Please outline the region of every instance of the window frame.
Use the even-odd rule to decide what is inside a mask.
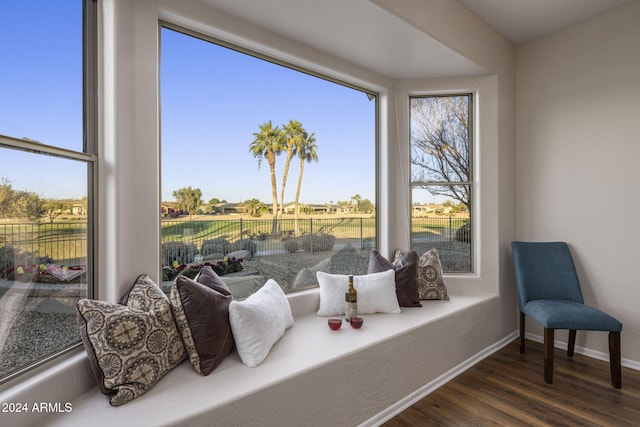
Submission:
[[[410,224],[410,242],[412,242],[413,226],[414,221],[413,212],[413,190],[416,188],[421,188],[426,190],[426,187],[442,187],[469,186],[470,201],[472,207],[469,211],[469,223],[471,228],[470,236],[469,271],[443,271],[443,274],[448,275],[452,274],[459,275],[476,275],[475,250],[477,243],[473,237],[477,235],[474,231],[477,222],[475,170],[475,158],[474,154],[476,147],[475,135],[476,111],[475,107],[477,94],[473,91],[448,91],[444,92],[419,94],[409,94],[408,99],[408,124],[409,172],[408,176],[409,182],[409,202]],[[466,181],[446,182],[448,181],[414,181],[412,173],[411,155],[413,144],[412,140],[411,123],[412,118],[411,107],[412,99],[423,98],[431,98],[464,97],[468,97],[468,104],[467,108],[468,116],[468,163],[469,175]]]
[[[82,10],[82,93],[83,127],[82,151],[75,150],[44,144],[26,139],[20,139],[9,136],[0,135],[0,147],[29,153],[85,163],[87,167],[87,271],[87,298],[93,298],[97,293],[96,287],[98,242],[97,228],[98,162],[98,17],[98,0],[83,0],[81,4]],[[0,384],[4,384],[82,346],[82,342],[78,334],[78,340],[74,344],[32,362],[0,378]]]
[[[162,30],[167,29],[211,43],[221,47],[225,48],[277,65],[335,84],[360,92],[375,101],[374,116],[374,148],[374,190],[375,198],[374,202],[375,208],[375,248],[380,248],[381,230],[380,213],[379,208],[381,199],[380,194],[380,134],[382,93],[314,70],[275,57],[257,50],[251,49],[207,33],[192,29],[167,20],[158,19],[158,57],[160,63],[162,47]],[[307,287],[285,291],[289,296],[312,289],[318,289],[319,285]],[[160,101],[158,106],[159,110],[159,128],[162,128],[161,121],[162,102]],[[158,240],[162,247],[162,225],[160,225]],[[159,277],[162,278],[162,263],[159,263]],[[162,136],[160,132],[159,146],[162,147]],[[160,186],[158,190],[160,199],[162,199]],[[162,259],[161,249],[158,258]],[[160,86],[161,75],[157,81]]]

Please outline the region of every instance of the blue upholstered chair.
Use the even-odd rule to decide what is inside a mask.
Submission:
[[[569,339],[567,353],[569,357],[573,356],[577,330],[609,331],[609,341],[610,363],[612,385],[616,388],[621,388],[621,357],[620,342],[621,322],[603,312],[584,304],[583,298],[576,270],[567,244],[562,242],[512,242],[512,253],[520,314],[520,353],[524,353],[525,316],[528,316],[544,327],[544,376],[546,383],[553,383],[554,329],[569,329]]]

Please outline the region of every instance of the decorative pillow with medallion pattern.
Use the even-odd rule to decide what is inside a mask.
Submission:
[[[420,300],[449,300],[438,250],[434,248],[420,255],[418,263],[417,276],[418,292]],[[394,264],[400,260],[403,255],[403,251],[397,248],[394,254]]]
[[[128,402],[148,391],[159,379],[186,358],[186,352],[175,322],[168,297],[163,292],[147,275],[140,275],[129,290],[117,304],[87,299],[81,299],[76,303],[81,336],[96,381],[102,393],[108,396],[111,405],[118,406]]]

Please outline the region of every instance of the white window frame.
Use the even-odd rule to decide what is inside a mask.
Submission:
[[[94,0],[86,0],[82,1],[83,15],[82,29],[83,47],[82,52],[83,74],[83,134],[82,151],[48,145],[26,139],[20,139],[9,136],[0,136],[0,147],[12,150],[18,150],[34,154],[81,162],[87,164],[87,297],[92,298],[96,293],[97,228],[96,224],[98,177],[98,77],[97,73],[98,67],[97,47],[98,43],[98,2]],[[82,343],[78,333],[78,340],[71,346],[32,362],[1,378],[0,384],[6,383],[36,368],[80,347]]]
[[[381,204],[380,189],[380,114],[382,99],[381,93],[340,79],[335,77],[279,59],[262,52],[241,46],[232,42],[194,30],[173,22],[160,19],[158,23],[159,43],[158,47],[160,52],[162,48],[161,34],[162,28],[167,29],[226,48],[278,65],[282,66],[301,73],[361,92],[371,99],[375,99],[375,135],[373,143],[375,152],[375,196],[374,204],[376,208],[375,221],[375,239],[374,248],[380,248],[380,234],[381,228],[379,208]],[[301,289],[293,289],[285,292],[292,294],[310,289],[309,286]],[[159,241],[162,242],[162,227],[159,231]],[[158,275],[162,279],[162,270]],[[162,140],[158,145],[162,146]]]
[[[475,156],[474,156],[476,145],[475,139],[476,107],[476,94],[472,91],[453,91],[449,92],[420,94],[409,94],[408,120],[411,121],[411,100],[415,98],[425,98],[454,97],[467,96],[469,100],[468,110],[469,118],[468,130],[469,134],[468,150],[469,174],[467,181],[452,182],[438,181],[413,181],[411,174],[411,152],[412,148],[411,131],[408,132],[409,157],[409,198],[410,230],[413,230],[413,203],[412,196],[414,188],[422,188],[428,191],[425,187],[432,186],[442,187],[463,186],[469,186],[469,190],[472,208],[469,213],[469,221],[471,232],[469,238],[471,239],[470,246],[470,271],[453,271],[449,272],[445,271],[444,274],[471,274],[475,273],[475,249],[476,244],[474,236],[476,225],[476,202],[475,177]]]

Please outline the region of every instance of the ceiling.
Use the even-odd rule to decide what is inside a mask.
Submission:
[[[551,33],[629,2],[631,0],[458,0],[482,19],[488,24],[515,44],[520,44]]]
[[[393,79],[402,79],[483,74],[486,70],[369,0],[197,0],[223,12],[269,31]],[[632,0],[458,0],[514,44],[519,44],[550,33]]]

